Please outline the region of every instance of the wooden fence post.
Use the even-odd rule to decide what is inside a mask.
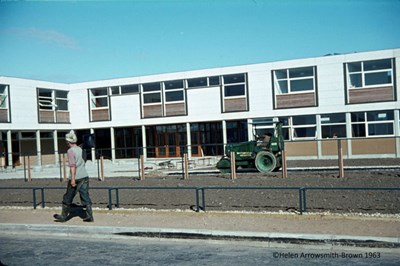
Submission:
[[[231,152],[230,154],[231,164],[231,179],[233,179],[233,180],[237,178],[236,173],[236,167],[235,156],[235,152]]]
[[[184,153],[184,179],[188,179],[189,174],[188,159],[188,154],[186,153]]]
[[[344,168],[343,155],[343,151],[341,143],[341,141],[342,140],[338,139],[338,156],[339,172],[339,176],[340,178],[344,177]]]
[[[28,160],[27,165],[28,163],[27,169],[28,167],[27,171],[28,169],[28,182],[31,182],[32,180],[31,175],[30,162],[30,158],[28,155]]]
[[[144,155],[140,155],[140,180],[144,180],[145,178],[144,163]]]
[[[286,152],[284,149],[282,152],[282,178],[287,178],[287,165],[286,156]]]
[[[102,155],[100,158],[100,180],[103,181],[104,181],[104,158]]]

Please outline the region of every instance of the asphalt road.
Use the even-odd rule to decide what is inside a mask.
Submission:
[[[109,239],[105,238],[89,238],[85,236],[81,238],[56,237],[49,235],[38,236],[28,235],[1,235],[0,240],[0,260],[5,265],[136,265],[271,265],[397,265],[400,258],[400,253],[394,250],[366,249],[349,248],[345,250],[340,248],[311,249],[307,247],[295,246],[291,248],[279,247],[271,248],[262,243],[256,242],[223,241],[187,240],[167,240],[130,237]]]

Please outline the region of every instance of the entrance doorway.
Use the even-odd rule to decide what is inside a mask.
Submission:
[[[147,149],[147,156],[150,157],[160,158],[179,157],[183,156],[183,153],[186,152],[186,124],[177,124],[175,125],[153,126],[146,127]]]

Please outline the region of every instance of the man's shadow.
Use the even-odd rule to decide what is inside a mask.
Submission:
[[[87,206],[78,204],[72,203],[69,210],[69,213],[65,221],[65,222],[70,220],[71,219],[75,217],[80,217],[81,219],[85,219],[87,216],[86,211],[86,207]],[[54,221],[59,222],[61,222],[62,221],[56,220]]]

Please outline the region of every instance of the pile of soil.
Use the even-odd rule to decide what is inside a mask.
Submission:
[[[306,190],[306,205],[307,211],[319,212],[354,213],[400,214],[400,170],[384,170],[356,171],[346,170],[344,178],[339,178],[337,170],[325,171],[290,171],[287,178],[283,178],[281,173],[262,174],[257,172],[239,171],[235,180],[231,179],[229,174],[202,174],[190,175],[188,179],[182,179],[182,175],[152,174],[147,174],[144,181],[131,178],[112,177],[100,182],[96,179],[90,179],[90,193],[94,207],[105,208],[109,207],[109,187],[118,188],[118,200],[120,208],[178,209],[184,210],[193,209],[196,204],[196,188],[204,187],[204,199],[206,210],[231,211],[299,211],[299,192],[298,187],[315,188]],[[44,203],[46,207],[60,206],[63,194],[66,188],[66,183],[61,182],[57,179],[36,179],[30,182],[26,182],[22,179],[0,180],[0,187],[18,187],[27,189],[2,189],[0,195],[0,206],[33,206],[33,195],[31,187],[44,187]],[[336,189],[345,187],[362,188],[398,188],[398,190],[376,190]],[[112,208],[117,202],[116,189],[111,190]],[[37,205],[42,205],[41,194],[39,189],[36,193]],[[199,192],[199,201],[202,206],[202,194]],[[79,205],[79,195],[74,199]],[[275,189],[265,189],[271,186]]]

